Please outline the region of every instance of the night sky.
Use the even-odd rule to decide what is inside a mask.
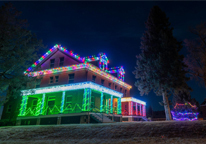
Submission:
[[[147,108],[151,105],[154,110],[161,110],[165,109],[157,103],[162,100],[162,97],[156,95],[151,91],[148,96],[146,95],[141,97],[136,87],[134,86],[135,78],[132,72],[135,68],[136,64],[136,57],[140,52],[140,43],[142,35],[146,29],[144,24],[147,20],[150,10],[154,5],[158,5],[166,14],[169,19],[173,28],[174,26],[174,35],[180,42],[187,38],[188,39],[194,38],[194,35],[189,32],[189,28],[206,21],[206,10],[205,8],[206,2],[153,2],[149,1],[145,2],[78,2],[66,2],[12,2],[17,9],[22,12],[21,18],[27,19],[29,24],[29,29],[36,34],[38,38],[43,40],[43,44],[48,48],[41,51],[42,55],[56,44],[60,44],[68,49],[73,51],[83,57],[91,55],[96,55],[100,52],[105,52],[110,62],[109,66],[124,66],[126,73],[124,81],[133,86],[131,91],[131,95],[147,102]],[[201,104],[206,96],[206,91],[203,84],[202,86],[199,82],[192,80],[188,83],[192,88],[194,92],[191,92],[192,98],[196,98]],[[180,52],[186,55],[186,47]],[[5,2],[0,2],[0,7],[3,3]]]

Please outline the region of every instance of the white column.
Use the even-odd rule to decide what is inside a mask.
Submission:
[[[113,96],[111,94],[110,108],[111,106],[110,110],[110,113],[113,113]]]
[[[100,105],[100,112],[104,111],[103,110],[103,92],[101,92]]]
[[[44,92],[42,99],[41,105],[40,114],[44,113],[43,112],[44,105],[45,99],[45,94]]]
[[[61,107],[61,113],[63,113],[65,100],[65,91],[63,91],[62,94]]]
[[[138,106],[136,102],[136,115],[138,115]]]
[[[140,103],[140,114],[142,117],[142,105]]]

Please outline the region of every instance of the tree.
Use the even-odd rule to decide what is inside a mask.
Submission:
[[[171,120],[171,116],[169,104],[168,95],[173,93],[177,90],[182,89],[189,89],[188,84],[187,86],[186,81],[190,79],[185,76],[186,72],[183,68],[187,66],[183,62],[184,56],[179,54],[179,52],[182,48],[181,42],[178,42],[174,37],[172,33],[173,29],[170,25],[169,20],[166,15],[158,6],[154,6],[151,10],[146,24],[147,31],[143,35],[140,48],[142,52],[137,57],[137,63],[136,61],[137,66],[135,72],[134,70],[135,77],[137,80],[135,84],[139,91],[141,95],[148,94],[152,89],[157,96],[162,95],[166,118],[166,120]]]
[[[39,48],[43,48],[42,42],[36,38],[36,37],[31,31],[27,30],[27,25],[28,27],[27,21],[19,18],[21,12],[15,9],[11,3],[7,3],[1,7],[0,10],[0,64],[1,62],[0,71],[0,93],[7,91],[6,98],[3,96],[0,102],[0,105],[5,102],[12,96],[16,97],[20,95],[22,89],[26,89],[28,81],[30,82],[33,88],[35,84],[35,78],[26,76],[24,75],[24,71],[29,67],[30,67],[34,60],[37,60],[37,52]]]
[[[189,73],[190,73],[192,77],[203,80],[206,88],[206,23],[201,23],[201,24],[196,26],[196,28],[189,30],[198,37],[192,40],[187,40],[189,39],[184,40],[185,44],[186,48],[187,46],[188,53],[187,57],[184,60],[187,65],[188,65]]]

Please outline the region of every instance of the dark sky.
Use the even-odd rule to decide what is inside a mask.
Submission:
[[[158,96],[151,92],[148,96],[140,96],[139,92],[134,85],[135,81],[134,75],[132,73],[136,63],[136,55],[140,53],[140,43],[142,35],[146,29],[144,24],[147,20],[150,10],[154,5],[158,5],[166,14],[169,18],[172,27],[174,27],[174,36],[180,41],[184,40],[185,38],[190,39],[195,37],[188,31],[189,27],[193,27],[202,22],[206,21],[206,10],[205,8],[206,2],[154,2],[150,1],[144,2],[105,2],[69,2],[12,2],[15,7],[20,11],[22,11],[22,18],[27,19],[29,24],[30,24],[29,29],[36,34],[39,39],[42,39],[44,44],[48,46],[47,50],[43,49],[41,53],[43,54],[55,44],[60,44],[68,49],[73,51],[81,56],[96,55],[100,52],[106,53],[110,62],[110,66],[124,66],[126,73],[124,81],[133,86],[131,91],[131,95],[147,102],[147,106],[152,105],[153,110],[163,110],[163,108],[158,102],[162,100],[162,97]],[[196,98],[201,104],[206,96],[206,91],[204,87],[192,79],[188,84],[192,87],[193,92],[191,92],[192,98]],[[182,51],[183,55],[187,53],[185,47]],[[1,6],[4,2],[0,2]]]

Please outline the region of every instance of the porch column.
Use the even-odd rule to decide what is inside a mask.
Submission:
[[[26,112],[27,104],[28,100],[28,96],[22,96],[22,103],[21,103],[19,116],[25,116]]]
[[[103,92],[101,92],[100,105],[100,112],[103,112]]]
[[[41,116],[43,114],[43,110],[45,101],[45,94],[44,92],[42,99],[40,111]]]
[[[113,113],[113,96],[111,94],[110,108],[111,106],[110,110],[110,113]]]
[[[138,115],[138,106],[136,102],[136,115]]]
[[[142,116],[142,105],[140,103],[140,116]]]
[[[129,101],[129,115],[133,115],[133,102],[131,101]]]
[[[143,116],[146,116],[146,108],[144,104],[143,107]]]
[[[117,114],[121,114],[122,113],[121,108],[121,98],[118,98],[117,107]]]
[[[89,88],[85,88],[84,91],[83,98],[82,111],[90,111],[91,99],[91,89]]]
[[[109,99],[106,99],[106,112],[108,115],[109,111]]]
[[[63,113],[65,100],[65,91],[63,91],[62,94],[61,106],[61,110],[60,113]]]

